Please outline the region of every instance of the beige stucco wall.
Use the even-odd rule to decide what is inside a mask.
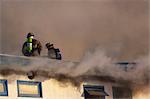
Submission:
[[[82,90],[80,91],[76,88],[72,86],[69,84],[64,86],[63,84],[63,86],[58,82],[54,80],[47,80],[43,82],[42,83],[42,88],[43,98],[34,98],[37,99],[84,99],[81,97],[82,91]],[[26,78],[28,77],[22,76],[18,76],[20,77],[14,76],[9,76],[11,77],[6,78],[8,77],[0,77],[0,79],[8,79],[8,92],[9,96],[7,97],[0,97],[0,99],[29,99],[31,98],[27,98],[17,97],[17,84],[16,80],[23,80],[30,81]],[[33,97],[32,99],[34,99]]]
[[[65,85],[61,83],[56,81],[57,80],[50,79],[52,80],[47,80],[42,82],[42,88],[43,98],[32,98],[33,99],[84,99],[81,95],[83,91],[83,85],[82,87],[83,83],[81,86],[81,88],[77,89],[77,88],[72,86],[69,84],[65,84]],[[0,76],[0,79],[7,79],[8,81],[8,95],[9,93],[8,97],[0,96],[0,99],[30,99],[30,98],[24,97],[17,97],[17,84],[16,80],[22,80],[31,81],[25,76],[21,76],[11,75],[13,76],[5,77]],[[87,82],[89,83],[84,83],[84,84],[88,84],[99,85],[104,86],[105,90],[109,95],[108,97],[107,95],[105,99],[113,99],[112,96],[112,85],[114,86],[118,86],[118,84],[107,83],[103,82],[93,83]],[[149,95],[150,89],[148,90],[139,91],[139,93],[134,96],[133,95],[133,99],[149,99],[150,97],[150,93]]]
[[[34,98],[37,99],[83,99],[85,98],[81,97],[83,90],[83,85],[82,87],[83,83],[80,88],[79,89],[70,85],[69,83],[64,85],[64,84],[61,83],[56,81],[57,80],[50,79],[52,80],[47,80],[42,82],[42,88],[43,98]],[[17,84],[16,80],[24,80],[29,81],[29,79],[28,78],[24,76],[20,76],[12,75],[13,76],[5,77],[0,76],[0,79],[7,79],[8,81],[8,92],[9,96],[7,97],[5,97],[1,96],[0,99],[29,99],[31,98],[27,98],[17,97]],[[104,82],[98,83],[93,83],[87,82],[89,83],[85,83],[83,84],[88,84],[101,85],[105,87],[105,91],[110,95],[105,98],[107,99],[113,99],[111,98],[112,94],[112,90],[111,87],[112,87],[111,83],[102,83]],[[32,99],[34,99],[33,97]]]

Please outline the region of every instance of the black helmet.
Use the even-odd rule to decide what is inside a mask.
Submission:
[[[31,32],[30,31],[27,35],[27,39],[28,38],[32,36],[33,36],[35,35]]]
[[[53,44],[47,43],[44,45],[48,48],[54,47],[53,46]]]

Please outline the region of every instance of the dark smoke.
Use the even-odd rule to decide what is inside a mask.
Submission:
[[[127,66],[130,68],[126,72],[124,68],[123,70],[123,66],[117,65],[115,64],[116,60],[114,60],[106,55],[105,52],[97,48],[92,51],[88,51],[84,56],[80,62],[75,62],[59,61],[51,60],[44,58],[36,58],[33,61],[34,58],[30,58],[32,61],[26,66],[22,65],[23,66],[19,65],[19,61],[21,61],[22,60],[15,61],[9,60],[12,64],[1,66],[0,70],[0,74],[3,76],[9,76],[14,74],[19,75],[23,75],[27,76],[27,72],[32,71],[36,74],[35,79],[42,80],[42,81],[50,79],[55,79],[63,83],[67,83],[68,82],[75,86],[79,86],[81,83],[86,82],[98,82],[102,81],[106,82],[119,83],[130,86],[134,86],[139,85],[144,86],[149,84],[149,74],[150,70],[149,69],[148,58],[146,57],[134,61],[137,63],[135,66]],[[8,60],[7,63],[2,63],[5,64],[9,64]]]

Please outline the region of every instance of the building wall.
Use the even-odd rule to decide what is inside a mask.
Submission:
[[[65,86],[60,84],[60,83],[54,80],[47,80],[43,82],[42,83],[42,88],[43,98],[34,98],[37,99],[84,99],[81,96],[82,92],[80,92],[77,88],[73,87],[70,85],[65,85]],[[17,91],[17,84],[16,80],[24,80],[29,81],[29,79],[24,76],[11,76],[9,77],[0,77],[0,79],[8,79],[8,95],[9,93],[8,97],[2,96],[0,96],[0,99],[29,99],[31,98],[17,97],[18,96]],[[33,97],[32,99],[34,99]]]
[[[95,82],[91,81],[87,82],[87,81],[80,85],[82,86],[78,89],[77,88],[70,85],[69,83],[64,86],[63,82],[58,82],[55,80],[46,80],[42,77],[36,77],[36,81],[42,82],[42,90],[43,88],[42,94],[43,92],[43,97],[42,99],[76,99],[85,99],[82,97],[81,96],[83,92],[83,85],[97,85],[104,86],[104,88],[105,92],[110,96],[106,96],[106,98],[104,99],[113,99],[112,96],[113,96],[112,87],[113,86],[122,86],[115,83],[107,82]],[[8,87],[9,95],[8,97],[4,97],[0,96],[0,99],[30,99],[28,98],[19,98],[17,94],[17,82],[15,81],[19,80],[32,81],[27,78],[27,76],[14,75],[8,76],[0,76],[0,79],[4,79],[8,80]],[[20,57],[12,55],[0,55],[2,60],[1,59],[2,63],[0,64],[1,68],[10,64],[22,64],[22,66],[25,66],[27,65],[31,63],[30,62],[35,60],[38,61],[34,58],[30,58],[30,60],[28,60],[28,58],[21,56]],[[146,91],[144,88],[138,92],[141,92],[132,98],[135,99],[149,99],[148,97],[150,96],[149,94],[150,90]],[[14,65],[11,65],[11,67],[12,69]],[[23,63],[28,63],[25,65],[25,64],[23,65]],[[139,86],[137,89],[142,87]],[[1,74],[3,74],[2,72]],[[135,91],[137,91],[136,89]],[[143,98],[144,97],[146,98]]]
[[[83,99],[85,98],[81,96],[83,92],[83,86],[81,84],[81,88],[77,89],[79,88],[74,87],[69,84],[65,84],[65,85],[61,83],[56,81],[57,80],[47,80],[42,82],[42,89],[43,97],[41,98],[34,98],[37,99]],[[8,81],[8,96],[4,97],[6,96],[0,96],[0,99],[29,99],[31,98],[19,97],[18,98],[17,89],[17,84],[16,80],[19,80],[32,81],[30,80],[26,77],[25,76],[21,76],[11,75],[13,76],[5,77],[0,76],[0,79],[7,79]],[[100,83],[92,83],[91,84],[95,85],[99,85],[104,86],[105,90],[109,95],[108,97],[107,95],[105,99],[112,99],[112,84],[110,83],[98,82]],[[90,83],[89,81],[88,83],[83,83],[86,84],[90,84]],[[34,99],[33,97],[32,99]]]
[[[46,80],[42,82],[42,89],[43,97],[41,98],[33,98],[32,96],[32,99],[84,99],[84,97],[81,97],[83,92],[83,84],[81,84],[81,88],[77,89],[77,88],[72,86],[69,84],[65,84],[65,85],[61,83],[56,81],[57,80]],[[30,80],[25,76],[19,76],[14,75],[6,77],[0,76],[0,79],[7,79],[8,81],[8,96],[0,96],[0,99],[31,99],[30,97],[26,98],[28,97],[18,97],[17,90],[17,82],[15,81],[19,80],[32,81]],[[93,85],[97,85],[104,86],[104,88],[105,92],[110,96],[106,96],[105,99],[113,99],[112,86],[122,86],[117,84],[111,83],[101,82],[93,83],[87,82],[85,83],[84,84],[84,85],[88,84]],[[131,99],[149,99],[150,95],[149,93],[150,91],[149,89],[146,91],[147,90],[139,92],[137,95],[133,96],[133,98]],[[42,81],[42,79],[38,80],[35,81]]]

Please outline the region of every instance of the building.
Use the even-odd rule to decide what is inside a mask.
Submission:
[[[38,79],[40,80],[36,79],[31,80],[25,75],[15,75],[12,73],[11,75],[11,71],[6,73],[6,75],[4,74],[5,72],[5,68],[3,72],[2,70],[1,73],[3,76],[1,74],[0,78],[0,99],[31,99],[31,97],[36,99],[135,99],[133,98],[132,97],[132,90],[129,88],[123,86],[114,82],[110,81],[105,82],[105,81],[98,82],[94,82],[86,81],[82,83],[80,89],[71,85],[70,83],[63,85],[59,82],[53,79],[44,80]],[[13,64],[22,64],[22,66],[26,66],[31,63],[29,62],[33,59],[32,58],[20,57],[9,55],[0,55],[1,68],[3,68],[7,67],[8,70],[11,70],[11,67],[9,67]],[[128,63],[117,63],[125,66],[125,68],[123,69],[127,70],[127,67],[126,67]],[[7,73],[10,73],[10,75],[7,75]]]

